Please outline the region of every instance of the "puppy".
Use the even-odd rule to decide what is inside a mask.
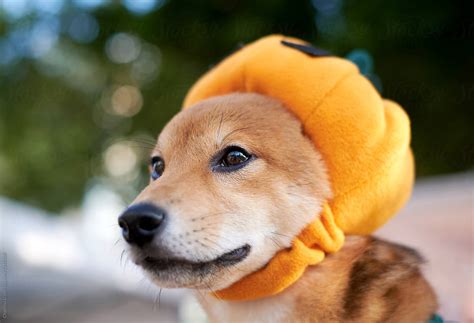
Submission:
[[[150,170],[151,181],[119,219],[132,258],[158,286],[170,288],[192,288],[212,322],[427,322],[437,307],[435,295],[420,271],[421,256],[412,249],[370,237],[355,236],[347,237],[344,247],[318,264],[309,267],[298,281],[277,295],[250,301],[223,301],[213,293],[225,288],[265,266],[277,252],[290,247],[293,240],[320,212],[324,201],[331,198],[331,188],[325,165],[314,145],[304,134],[301,123],[279,102],[261,95],[237,93],[205,100],[175,116],[162,131],[152,155]]]

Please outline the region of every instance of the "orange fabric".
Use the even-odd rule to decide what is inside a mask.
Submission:
[[[369,81],[360,74],[356,66],[345,59],[334,57],[312,57],[298,50],[282,45],[281,40],[304,44],[301,40],[280,36],[268,36],[249,45],[229,57],[207,73],[189,91],[184,103],[184,108],[210,97],[236,92],[255,92],[278,99],[301,120],[306,132],[322,155],[328,168],[334,198],[327,202],[321,214],[315,216],[315,220],[296,237],[291,248],[278,252],[265,267],[245,277],[231,286],[216,293],[219,298],[226,300],[249,300],[277,294],[295,282],[309,265],[315,265],[324,259],[325,253],[337,252],[343,246],[344,234],[369,234],[382,225],[405,203],[411,193],[414,175],[414,164],[410,146],[410,124],[406,113],[396,103],[383,99]]]

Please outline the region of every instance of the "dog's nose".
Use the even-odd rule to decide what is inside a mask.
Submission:
[[[124,238],[128,243],[142,246],[152,240],[159,230],[165,217],[165,211],[154,205],[146,203],[139,204],[133,205],[126,209],[124,213],[119,217],[118,222],[119,225],[122,229],[122,234]]]

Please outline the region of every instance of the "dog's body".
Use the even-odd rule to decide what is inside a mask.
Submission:
[[[320,264],[309,267],[297,282],[277,295],[251,301],[236,302],[220,300],[212,292],[228,287],[245,276],[262,268],[278,251],[290,247],[293,240],[321,211],[323,202],[331,198],[331,187],[324,162],[312,143],[303,133],[301,123],[278,102],[257,94],[232,94],[206,100],[176,116],[164,129],[153,152],[152,175],[155,180],[137,198],[132,207],[121,216],[120,223],[126,239],[131,245],[131,256],[138,265],[142,266],[154,282],[163,287],[184,287],[193,288],[212,321],[221,322],[424,322],[436,311],[436,298],[419,270],[420,258],[413,250],[369,237],[349,237],[342,250],[329,256]]]
[[[341,251],[329,256],[321,263],[308,269],[302,278],[286,290],[275,296],[254,301],[236,302],[224,302],[208,294],[196,293],[197,297],[213,322],[393,322],[427,322],[427,317],[434,313],[437,307],[433,291],[420,272],[419,267],[421,258],[414,250],[370,237],[352,236],[347,238],[345,245]]]

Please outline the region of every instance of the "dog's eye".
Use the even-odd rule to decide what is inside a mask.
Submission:
[[[158,179],[162,174],[164,170],[165,167],[163,159],[160,157],[156,156],[151,158],[151,178],[154,180]]]
[[[251,156],[248,152],[243,149],[239,147],[230,147],[228,148],[227,148],[223,155],[223,156],[219,162],[219,166],[224,168],[228,168],[230,170],[240,168],[240,166],[242,166],[249,160]]]

